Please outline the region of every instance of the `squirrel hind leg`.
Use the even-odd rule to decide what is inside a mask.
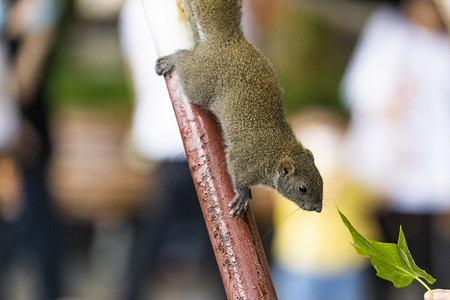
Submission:
[[[176,65],[183,61],[187,59],[192,55],[192,51],[184,49],[185,50],[179,50],[174,53],[158,58],[155,66],[155,70],[158,75],[162,75],[164,76],[169,75],[173,72],[176,67]]]
[[[157,74],[161,76],[162,75],[164,76],[169,75],[173,72],[175,65],[173,61],[173,56],[171,55],[167,55],[169,56],[165,56],[158,58],[155,66],[155,70]]]

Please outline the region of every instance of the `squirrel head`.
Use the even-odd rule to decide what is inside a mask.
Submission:
[[[279,193],[299,206],[302,210],[321,212],[322,208],[323,188],[323,181],[319,172],[314,163],[314,158],[312,153],[308,149],[304,149],[290,156],[279,159],[277,167],[277,179],[276,186]]]

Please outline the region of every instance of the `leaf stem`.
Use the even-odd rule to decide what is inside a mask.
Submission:
[[[432,296],[433,296],[433,292],[426,283],[417,276],[413,277],[418,281],[429,291]]]

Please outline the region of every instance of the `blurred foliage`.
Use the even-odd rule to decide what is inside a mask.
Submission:
[[[339,94],[339,85],[356,41],[355,37],[340,31],[331,24],[296,5],[290,4],[293,6],[286,9],[283,14],[283,19],[263,41],[262,48],[272,62],[279,75],[285,94],[285,102],[288,113],[292,113],[310,106],[319,106],[341,111],[343,110]]]
[[[73,10],[69,10],[59,29],[53,52],[49,60],[50,68],[48,76],[48,89],[51,106],[57,109],[66,106],[77,106],[97,108],[122,109],[129,111],[132,107],[132,96],[124,65],[121,58],[119,42],[116,35],[116,26],[114,22],[104,24],[84,23],[74,16]],[[103,37],[107,37],[105,45],[99,40]]]
[[[51,75],[49,88],[52,105],[58,107],[67,105],[84,106],[109,106],[112,108],[129,108],[131,105],[130,99],[131,99],[129,87],[125,77],[123,67],[116,65],[104,66],[100,67],[86,64],[81,61],[71,60],[62,52],[55,62],[55,66]]]

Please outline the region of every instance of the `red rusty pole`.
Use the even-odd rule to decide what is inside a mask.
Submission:
[[[172,77],[167,77],[166,81],[182,137],[187,157],[201,207],[228,299],[247,299],[251,300],[262,299],[272,300],[277,298],[270,274],[268,265],[251,209],[244,214],[237,218],[231,216],[229,211],[228,204],[235,194],[227,171],[223,142],[220,128],[212,114],[198,106],[190,103],[184,94],[179,83],[178,78],[175,73]]]

